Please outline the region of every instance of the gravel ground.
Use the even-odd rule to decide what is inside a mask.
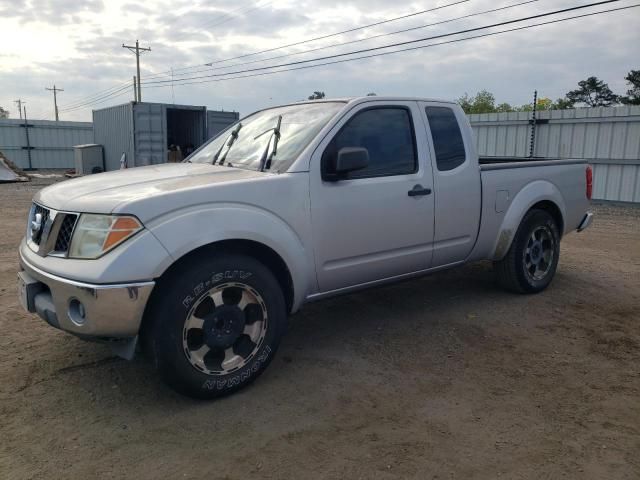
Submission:
[[[551,287],[541,295],[525,296],[506,293],[495,287],[490,265],[482,262],[420,279],[309,305],[294,317],[276,359],[260,379],[239,394],[214,402],[200,402],[179,396],[161,384],[150,366],[142,357],[130,362],[114,358],[105,346],[85,342],[55,330],[20,309],[16,296],[17,246],[24,229],[31,195],[52,179],[38,179],[28,184],[0,184],[0,478],[170,478],[380,478],[639,479],[640,467],[640,208],[597,206],[594,226],[583,234],[572,234],[563,241],[559,270]]]

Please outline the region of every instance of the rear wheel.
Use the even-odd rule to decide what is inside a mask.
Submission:
[[[551,282],[555,274],[559,258],[560,248],[560,235],[554,219],[549,213],[543,210],[534,209],[529,211],[522,220],[509,250],[503,259],[495,263],[499,283],[506,289],[520,293],[536,293],[545,289]]]
[[[177,391],[198,398],[211,398],[231,393],[247,385],[261,374],[275,353],[286,326],[286,310],[284,298],[276,278],[264,265],[250,257],[232,254],[224,254],[208,259],[193,259],[174,272],[169,279],[161,284],[150,313],[150,325],[143,330],[144,342],[164,380]]]

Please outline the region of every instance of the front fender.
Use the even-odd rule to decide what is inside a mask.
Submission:
[[[495,261],[500,260],[505,256],[510,247],[514,237],[521,222],[526,213],[536,204],[543,201],[549,201],[553,203],[558,207],[563,219],[566,218],[566,206],[562,195],[558,188],[551,182],[543,180],[539,180],[530,183],[517,193],[511,202],[498,230],[498,234],[493,246],[491,259]]]
[[[228,203],[199,206],[172,212],[168,215],[155,220],[147,227],[158,239],[171,255],[174,261],[200,247],[223,240],[248,240],[260,243],[272,249],[282,258],[290,271],[294,286],[294,294],[293,311],[297,310],[310,290],[314,276],[302,240],[291,226],[283,219],[266,210],[250,205]]]

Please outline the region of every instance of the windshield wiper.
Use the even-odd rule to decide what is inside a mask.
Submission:
[[[223,156],[220,159],[220,165],[223,164],[230,149],[238,137],[239,132],[242,127],[242,123],[238,123],[238,124],[230,134],[230,138],[229,138],[228,142],[225,141],[216,153],[213,158],[212,165],[215,165],[221,153],[226,145],[227,149]]]
[[[270,168],[272,159],[277,153],[277,146],[281,135],[280,130],[282,118],[282,114],[277,117],[277,122],[276,126],[268,129],[253,138],[255,140],[265,134],[271,132],[271,135],[263,153],[260,160],[260,164],[259,171],[263,171]],[[271,144],[273,138],[273,147],[271,152],[269,155],[269,148]]]

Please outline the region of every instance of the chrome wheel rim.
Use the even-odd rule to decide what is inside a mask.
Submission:
[[[536,281],[543,279],[549,272],[553,264],[555,253],[555,241],[552,233],[549,227],[545,226],[539,226],[534,229],[527,241],[523,256],[525,270],[530,278]]]
[[[183,350],[188,360],[195,369],[209,375],[224,375],[240,369],[249,363],[263,344],[266,334],[268,320],[266,305],[261,295],[253,288],[243,283],[231,282],[216,286],[203,294],[189,311],[183,327]]]

